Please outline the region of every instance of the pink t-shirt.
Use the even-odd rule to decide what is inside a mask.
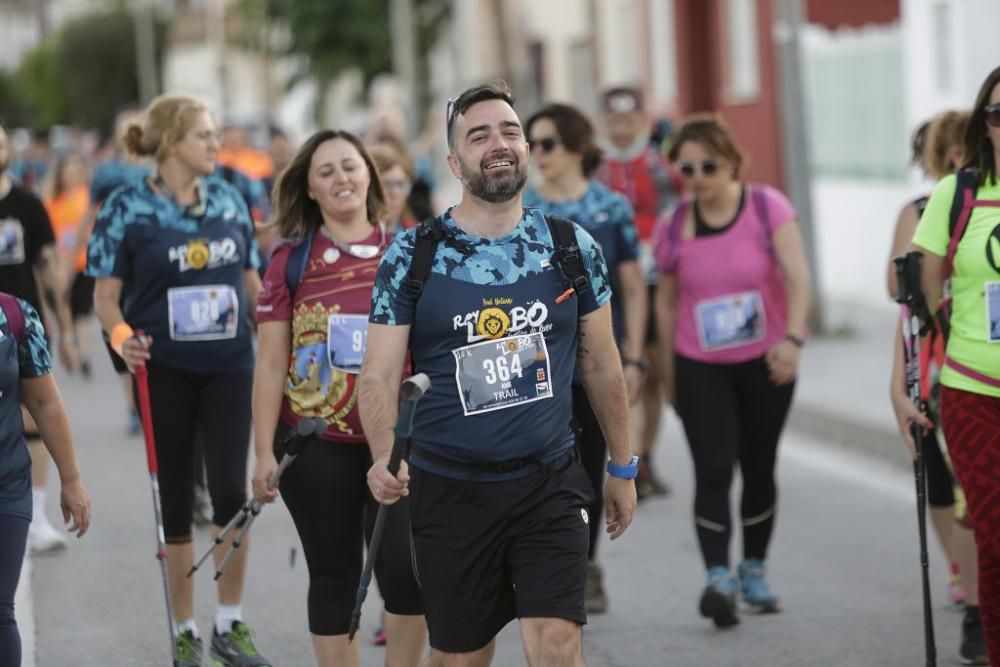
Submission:
[[[691,206],[691,200],[685,200],[669,215],[662,216],[656,228],[654,253],[660,273],[674,275],[677,285],[677,293],[674,350],[683,357],[710,363],[739,363],[762,356],[785,336],[787,323],[787,302],[783,272],[773,248],[773,236],[776,230],[796,217],[794,209],[783,194],[768,186],[747,186],[743,206],[730,226],[720,233],[694,238],[682,238],[683,220]]]
[[[357,372],[366,347],[367,322],[373,285],[383,249],[374,257],[361,259],[342,252],[325,234],[317,233],[313,239],[303,276],[292,301],[285,276],[291,245],[283,244],[275,250],[265,276],[257,307],[257,323],[290,320],[292,328],[292,348],[281,413],[281,421],[291,427],[302,418],[322,417],[330,424],[323,437],[328,440],[365,443],[357,406]],[[377,229],[363,244],[377,245],[385,240]]]

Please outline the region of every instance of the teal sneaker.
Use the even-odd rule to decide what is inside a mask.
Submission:
[[[765,569],[764,562],[759,559],[746,559],[738,567],[741,595],[748,606],[761,613],[777,613],[781,611],[779,601],[771,589],[765,578]]]
[[[711,618],[717,627],[722,628],[730,627],[739,623],[736,605],[737,583],[733,576],[726,567],[720,566],[710,567],[707,573],[707,585],[700,599],[699,608],[701,615],[707,618]]]
[[[191,630],[187,630],[178,634],[175,639],[175,650],[178,667],[201,667],[203,654],[202,639],[195,637]]]
[[[234,621],[229,632],[220,635],[214,628],[209,658],[210,663],[215,667],[272,667],[271,661],[260,655],[253,643],[252,638],[254,633],[248,625],[240,621]]]

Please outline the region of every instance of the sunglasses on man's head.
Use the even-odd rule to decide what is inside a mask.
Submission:
[[[688,161],[680,162],[678,166],[680,172],[684,177],[691,178],[700,170],[703,175],[707,176],[711,176],[717,172],[719,168],[719,162],[714,159],[706,159],[700,163]]]
[[[450,127],[453,119],[453,115],[459,98],[459,96],[455,96],[448,99],[446,105],[446,128]]]
[[[533,153],[538,148],[540,148],[543,154],[547,154],[553,151],[561,142],[555,137],[546,137],[534,140],[529,140],[528,144],[529,146],[529,150]]]
[[[1000,128],[1000,103],[999,103],[989,105],[984,108],[986,123],[990,126],[996,128]]]

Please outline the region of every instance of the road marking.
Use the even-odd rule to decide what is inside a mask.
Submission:
[[[35,638],[34,615],[32,602],[31,579],[31,559],[26,555],[23,564],[18,587],[15,594],[15,618],[17,623],[22,645],[22,667],[35,667]]]
[[[862,487],[896,501],[910,503],[915,502],[915,488],[913,478],[901,468],[880,460],[836,448],[802,432],[790,431],[791,437],[787,439],[779,453],[779,457],[795,466],[808,468],[822,475],[837,478],[849,484]]]

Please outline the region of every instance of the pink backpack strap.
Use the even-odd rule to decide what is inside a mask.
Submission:
[[[19,345],[22,341],[24,336],[25,323],[24,314],[20,305],[15,297],[4,292],[0,292],[0,307],[6,317],[8,323],[10,336],[11,334]]]
[[[685,216],[690,207],[690,200],[684,200],[676,207],[671,216],[667,229],[667,235],[668,247],[666,256],[660,264],[660,270],[669,273],[675,271],[679,258],[679,245],[681,240]]]

